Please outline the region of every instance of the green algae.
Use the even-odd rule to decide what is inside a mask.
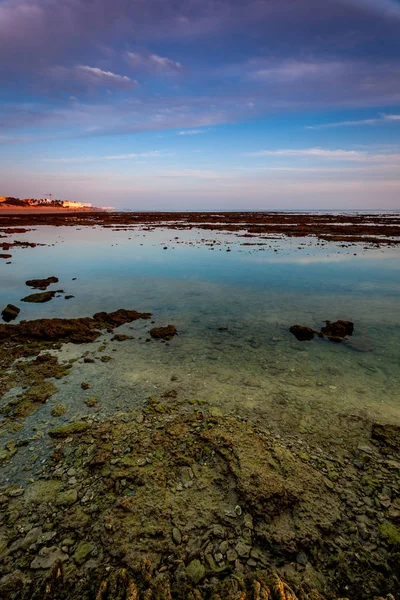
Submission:
[[[74,434],[78,434],[84,432],[91,427],[88,423],[81,421],[70,423],[71,424],[64,425],[50,431],[49,432],[49,436],[55,438],[64,438]]]

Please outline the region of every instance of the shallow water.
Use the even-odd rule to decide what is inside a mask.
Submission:
[[[141,407],[146,399],[174,388],[182,398],[206,400],[214,413],[231,413],[253,420],[276,435],[295,434],[316,444],[326,444],[338,453],[368,439],[370,421],[379,420],[400,423],[400,360],[399,351],[400,313],[399,309],[400,273],[399,249],[364,249],[359,244],[346,248],[305,239],[243,238],[237,235],[191,230],[114,230],[97,228],[41,227],[26,234],[15,234],[13,238],[47,244],[33,249],[13,249],[12,264],[0,263],[0,305],[17,304],[21,309],[20,319],[90,316],[99,311],[110,311],[122,308],[151,311],[156,325],[176,324],[179,334],[169,345],[154,341],[148,342],[149,321],[138,321],[117,330],[135,337],[131,340],[113,343],[108,333],[91,345],[65,345],[57,354],[62,359],[81,358],[85,351],[95,358],[108,355],[112,361],[87,364],[78,359],[67,378],[55,382],[59,390],[50,401],[25,420],[24,428],[15,434],[15,439],[31,439],[29,447],[20,450],[20,461],[33,462],[38,469],[45,452],[46,430],[84,415],[97,419],[119,410]],[[355,321],[354,345],[336,344],[320,339],[299,343],[288,330],[295,323],[320,328],[326,318],[333,321],[340,318]],[[68,301],[61,297],[40,305],[19,302],[29,292],[25,280],[56,275],[61,282],[47,289],[60,289],[76,297]],[[63,417],[51,417],[51,407],[60,401],[69,408]],[[97,408],[88,408],[83,400],[95,396],[99,402]],[[80,389],[83,381],[92,384],[88,391]],[[21,474],[9,472],[11,479]],[[248,242],[264,246],[246,246]]]

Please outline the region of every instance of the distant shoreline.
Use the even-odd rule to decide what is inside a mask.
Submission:
[[[19,214],[55,214],[64,213],[99,212],[104,212],[103,209],[94,207],[74,208],[69,208],[48,206],[26,206],[28,207],[15,206],[0,204],[0,214],[6,215]]]

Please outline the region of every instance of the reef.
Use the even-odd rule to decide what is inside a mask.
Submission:
[[[312,340],[315,334],[321,338],[327,337],[328,340],[335,343],[339,343],[347,341],[347,336],[352,336],[354,331],[354,323],[349,321],[339,320],[335,322],[325,321],[326,326],[322,327],[320,331],[317,331],[309,327],[298,325],[290,326],[290,332],[300,341],[305,341]]]
[[[119,413],[102,422],[73,421],[49,432],[53,445],[51,457],[43,468],[39,479],[32,479],[28,485],[6,484],[0,487],[0,596],[6,600],[128,599],[147,600],[318,600],[340,598],[363,600],[385,596],[389,600],[399,591],[400,512],[395,493],[400,479],[393,463],[400,458],[398,439],[389,459],[372,444],[351,461],[339,462],[327,472],[328,457],[310,457],[304,444],[298,449],[291,439],[278,439],[241,418],[212,415],[205,402],[180,399],[177,391],[148,399],[141,413]],[[17,449],[11,446],[4,460],[12,460]],[[369,498],[365,510],[360,510],[360,498]]]
[[[48,286],[54,283],[58,283],[59,279],[58,278],[54,276],[50,276],[50,277],[43,279],[34,279],[26,281],[26,285],[33,288],[41,290],[46,290]]]
[[[22,302],[35,303],[44,303],[49,301],[52,300],[57,293],[61,293],[64,291],[60,290],[56,290],[58,291],[48,291],[29,295],[21,299]]]
[[[169,324],[168,326],[164,327],[160,327],[151,329],[150,332],[151,337],[155,339],[160,339],[169,341],[170,340],[176,335],[178,334],[176,326],[174,325]]]

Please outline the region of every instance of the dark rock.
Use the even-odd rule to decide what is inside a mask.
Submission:
[[[4,309],[2,312],[2,317],[4,321],[8,323],[16,318],[20,312],[19,308],[11,304],[8,304]]]
[[[106,329],[110,331],[117,326],[140,319],[149,319],[152,313],[142,313],[132,310],[120,309],[112,313],[108,313],[104,312],[95,314],[92,318],[88,317],[73,319],[63,319],[59,318],[49,319],[41,319],[30,321],[23,321],[16,325],[6,325],[0,324],[0,340],[9,339],[28,340],[63,341],[68,341],[74,343],[83,343],[93,341],[100,335],[102,329]]]
[[[51,276],[45,279],[35,279],[26,281],[26,285],[35,289],[44,290],[46,290],[48,286],[54,283],[58,283],[59,279],[55,276]]]
[[[44,303],[49,301],[54,297],[57,292],[55,291],[46,291],[48,292],[43,292],[29,295],[21,299],[22,302],[37,303]]]
[[[169,324],[168,326],[164,327],[154,328],[150,330],[150,334],[153,338],[158,339],[170,340],[178,333],[175,325],[173,325]]]
[[[372,425],[371,438],[376,441],[377,441],[383,450],[389,451],[398,450],[400,447],[400,426],[396,425],[386,424],[381,424],[375,423]]]
[[[290,332],[300,341],[307,341],[313,339],[315,334],[314,330],[308,327],[303,326],[299,325],[295,325],[291,327],[290,328]]]
[[[326,335],[330,341],[340,341],[347,336],[352,336],[354,329],[354,323],[349,321],[339,320],[335,322],[326,321],[326,326],[321,328],[322,333]],[[335,339],[340,338],[342,339]]]
[[[67,300],[75,298],[75,296],[73,295],[66,295],[65,298]]]
[[[111,340],[112,341],[118,341],[120,342],[125,341],[129,339],[132,339],[132,337],[124,334],[115,334]]]

